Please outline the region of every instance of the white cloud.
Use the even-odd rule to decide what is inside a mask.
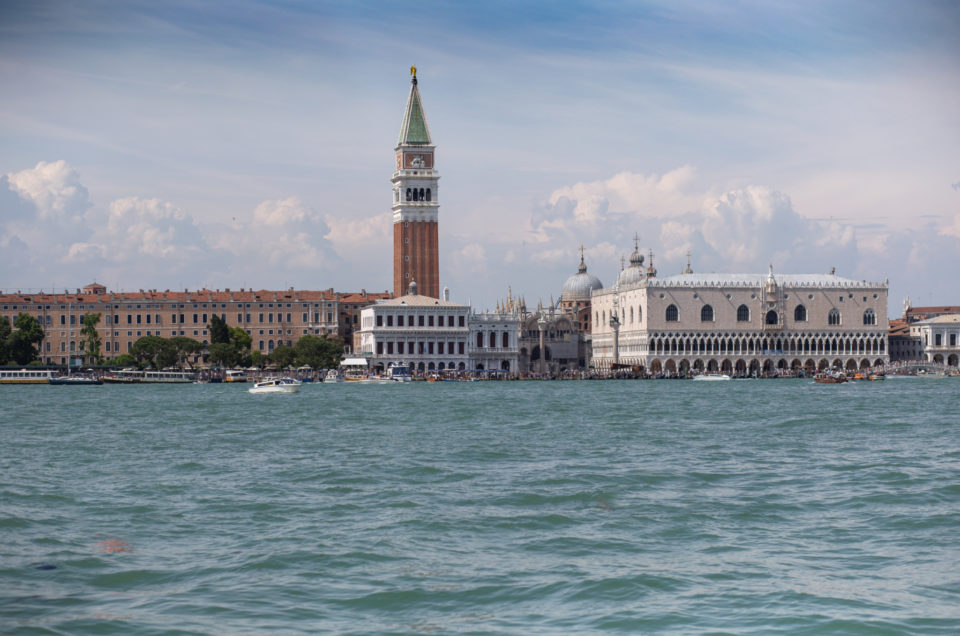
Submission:
[[[89,207],[88,192],[80,182],[78,172],[62,159],[51,163],[41,161],[33,168],[6,175],[10,189],[26,200],[31,202],[35,205],[38,219],[42,221],[68,221],[75,218]]]

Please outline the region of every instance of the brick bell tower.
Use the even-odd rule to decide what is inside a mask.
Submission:
[[[392,178],[393,190],[394,262],[394,296],[406,295],[411,281],[416,281],[419,295],[439,298],[438,217],[438,174],[435,169],[435,150],[423,110],[416,74],[416,67],[411,67],[411,87],[404,114],[398,143],[395,149],[396,167]]]

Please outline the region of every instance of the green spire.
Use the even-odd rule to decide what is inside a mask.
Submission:
[[[433,145],[423,110],[415,72],[413,72],[411,88],[404,114],[398,145],[408,144],[421,145]]]

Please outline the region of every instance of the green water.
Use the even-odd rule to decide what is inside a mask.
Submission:
[[[243,386],[217,385],[65,387],[0,386],[0,630],[20,634],[572,633],[953,634],[960,632],[960,379],[902,379],[876,383],[819,386],[807,381],[418,383],[402,386],[305,385],[299,395],[250,395]]]

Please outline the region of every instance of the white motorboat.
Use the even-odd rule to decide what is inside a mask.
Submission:
[[[732,380],[730,376],[726,374],[702,374],[694,377],[693,380],[698,381],[727,381]]]
[[[340,383],[345,382],[343,378],[336,369],[331,369],[327,371],[322,383]]]
[[[296,393],[300,391],[301,382],[292,378],[285,377],[283,378],[276,378],[266,379],[260,382],[255,383],[253,387],[248,390],[251,393],[260,393],[264,394],[271,393]]]
[[[387,372],[387,378],[394,382],[409,382],[413,380],[409,366],[401,362],[393,362],[388,365]]]

